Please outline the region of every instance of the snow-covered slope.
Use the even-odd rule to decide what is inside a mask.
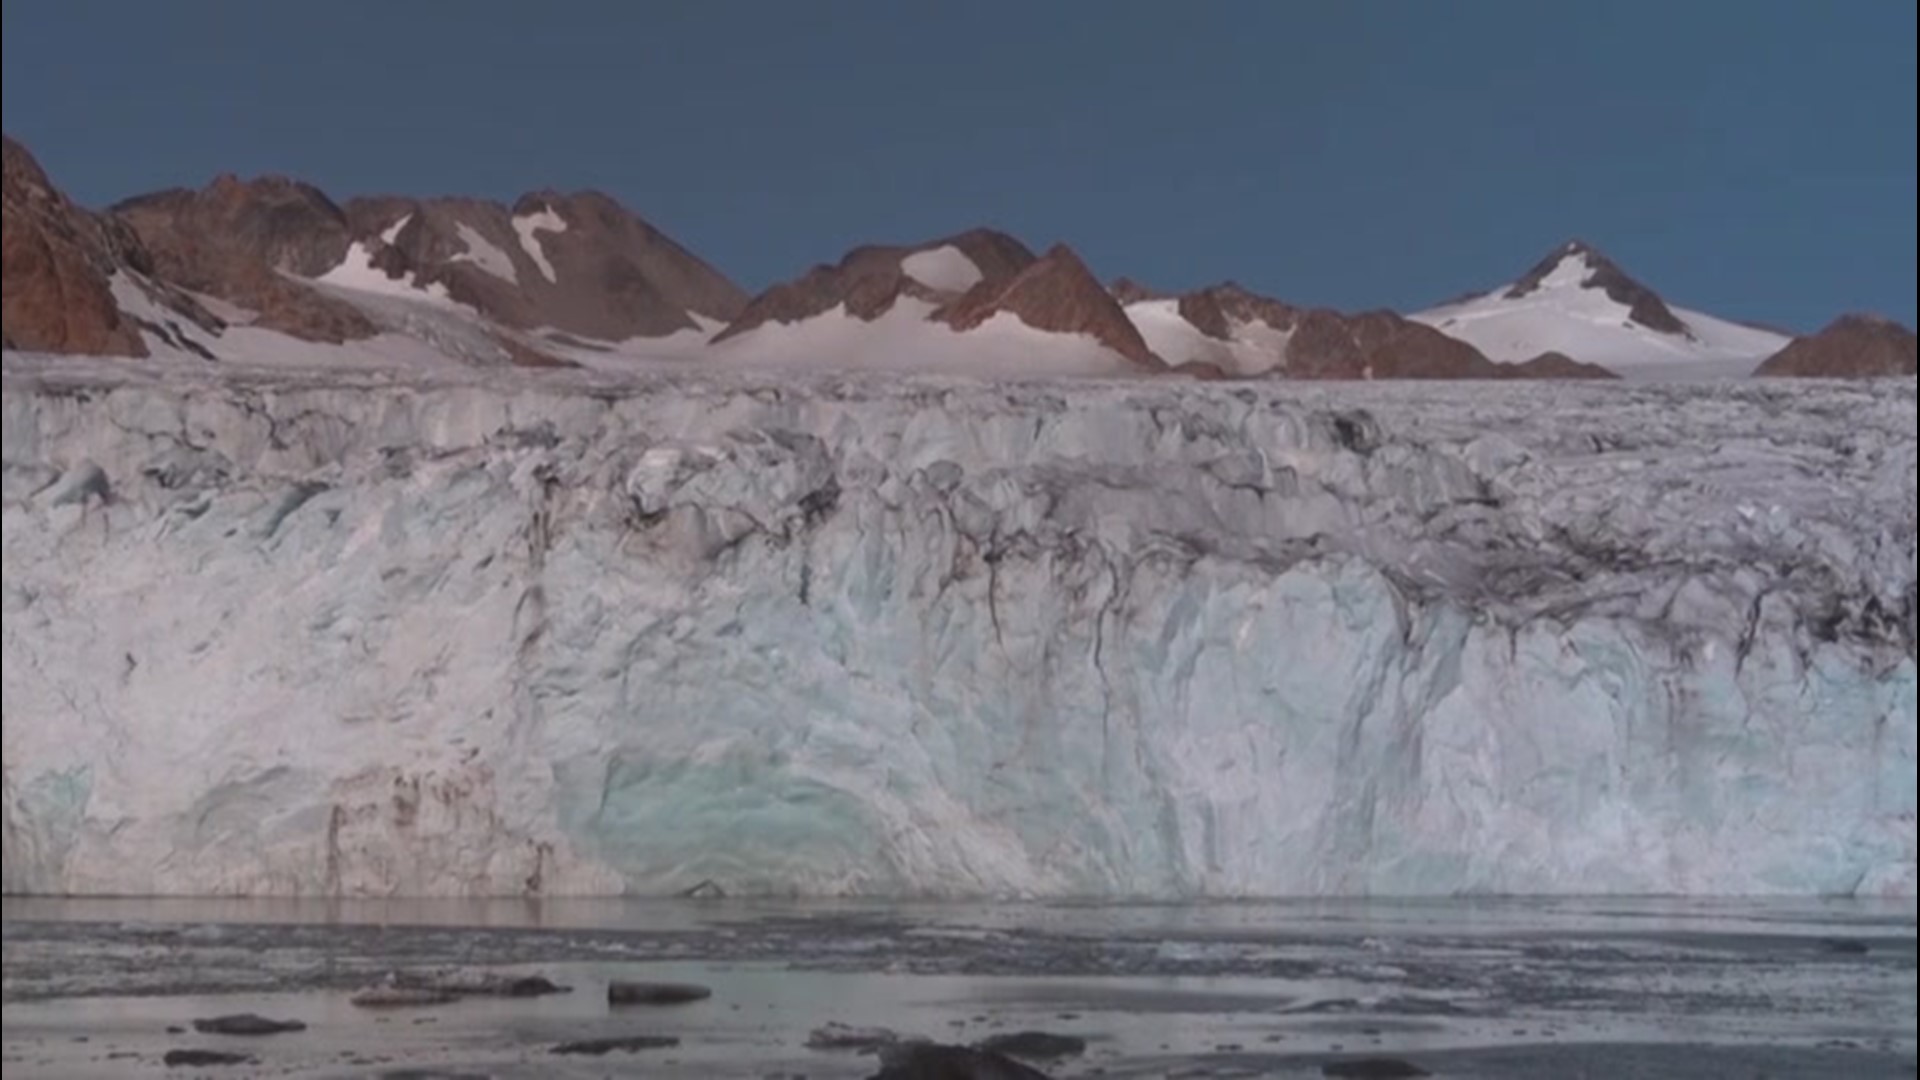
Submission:
[[[1592,249],[1572,241],[1519,281],[1457,303],[1441,306],[1410,316],[1476,347],[1497,363],[1520,363],[1546,352],[1555,352],[1635,378],[1745,376],[1789,341],[1785,335],[1724,320],[1703,313],[1670,307]]]
[[[211,364],[8,356],[4,387],[4,886],[11,891],[325,894],[668,893],[711,879],[730,892],[1152,896],[1478,892],[1913,893],[1915,848],[1915,393],[1912,383],[1679,386],[1096,383],[1000,385],[903,379],[608,379],[582,372],[296,373],[220,379]]]
[[[873,319],[861,319],[839,306],[796,323],[770,323],[711,347],[707,362],[751,371],[883,371],[914,374],[969,374],[981,377],[1119,377],[1133,373],[1127,360],[1089,335],[1052,333],[1029,327],[1013,315],[1001,313],[964,333],[931,318],[941,305],[902,296]]]
[[[1178,298],[1149,298],[1125,304],[1125,313],[1138,329],[1150,349],[1173,368],[1193,364],[1210,365],[1231,376],[1249,377],[1265,374],[1284,365],[1290,333],[1258,320],[1236,320],[1229,326],[1229,335],[1225,340],[1207,335],[1181,315]]]

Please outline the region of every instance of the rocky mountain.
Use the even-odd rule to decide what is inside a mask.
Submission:
[[[1854,314],[1840,317],[1816,334],[1797,338],[1758,366],[1755,375],[1835,378],[1854,377],[1916,376],[1916,334],[1895,322],[1874,316]]]
[[[111,208],[114,217],[130,226],[153,255],[157,272],[181,287],[228,302],[252,313],[249,324],[308,341],[337,344],[372,337],[379,331],[371,318],[347,300],[331,296],[304,283],[341,264],[354,240],[344,211],[316,187],[280,176],[247,180],[225,174],[198,191],[174,189],[128,199]]]
[[[1577,239],[1559,246],[1512,283],[1410,316],[1476,348],[1498,363],[1520,363],[1549,352],[1637,377],[1744,375],[1787,342],[1785,335],[1673,306],[1593,247]]]
[[[511,206],[474,199],[363,198],[340,204],[312,185],[290,178],[221,176],[200,190],[173,189],[127,199],[100,213],[67,200],[25,148],[10,138],[5,145],[5,344],[8,349],[306,366],[568,365],[672,342],[698,345],[742,310],[746,295],[720,273],[604,194],[529,193]]]
[[[97,214],[73,204],[51,181],[27,149],[9,137],[4,138],[4,263],[3,338],[6,349],[144,357],[148,354],[147,335],[178,341],[180,320],[208,329],[218,328],[219,320],[186,295],[156,279],[156,262],[135,231],[115,216]],[[144,320],[128,308],[148,314]]]
[[[775,285],[749,301],[736,318],[714,339],[716,343],[742,336],[770,323],[792,324],[842,308],[855,318],[871,321],[891,310],[903,295],[937,305],[948,303],[984,279],[1012,277],[1033,263],[1036,257],[1022,242],[1008,235],[988,229],[978,229],[916,245],[870,245],[851,250],[836,264],[815,266],[797,279]]]
[[[957,330],[971,330],[1003,316],[1048,333],[1085,335],[1121,356],[1144,373],[1165,368],[1160,359],[1152,353],[1136,326],[1074,251],[1065,245],[1057,245],[1013,276],[985,277],[936,316]]]
[[[171,190],[125,200],[111,211],[139,234],[169,279],[254,312],[251,324],[308,341],[337,343],[368,338],[391,328],[393,309],[370,310],[366,293],[461,309],[492,327],[495,342],[525,349],[665,337],[685,330],[705,335],[739,312],[745,295],[725,277],[607,196],[596,193],[530,193],[511,206],[479,199],[360,198],[341,206],[310,185],[278,176],[244,180],[225,175],[199,191]]]
[[[739,314],[747,297],[736,285],[699,258],[606,195],[595,192],[564,194],[548,191],[524,195],[510,207],[480,199],[357,198],[346,209],[372,265],[392,276],[410,276],[424,288],[443,287],[448,297],[508,326],[606,342],[663,337],[687,330],[708,334]]]
[[[816,266],[795,280],[775,285],[750,301],[740,317],[714,338],[716,362],[799,367],[845,367],[910,371],[952,371],[1006,375],[1150,375],[1168,372],[1114,299],[1071,248],[1059,244],[1038,257],[1016,238],[988,229],[975,230],[918,244],[865,246],[851,251],[836,264]]]

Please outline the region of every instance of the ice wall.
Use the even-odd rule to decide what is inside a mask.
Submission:
[[[1913,893],[1915,848],[1915,384],[1677,386],[1032,384],[480,377],[228,376],[8,356],[4,392],[4,887],[10,892],[438,895],[668,893],[711,880],[731,893],[1164,897],[1456,893]]]

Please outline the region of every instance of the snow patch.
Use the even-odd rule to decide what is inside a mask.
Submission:
[[[701,333],[710,338],[722,331],[729,325],[726,320],[715,318],[696,311],[689,311],[687,316],[695,322]]]
[[[449,302],[421,301],[421,294],[378,292],[317,281],[315,287],[352,303],[382,328],[372,337],[337,343],[306,341],[269,328],[249,325],[258,314],[217,298],[208,298],[210,311],[230,324],[216,336],[153,301],[139,283],[117,272],[109,282],[122,313],[164,329],[164,334],[141,328],[152,360],[204,365],[207,357],[187,346],[188,341],[211,352],[224,370],[243,371],[250,369],[322,371],[350,370],[393,373],[501,363],[504,355],[466,308]]]
[[[125,272],[116,270],[109,278],[110,293],[122,315],[138,323],[138,330],[151,355],[158,357],[177,357],[205,360],[204,356],[189,346],[196,345],[218,355],[215,346],[220,338],[203,330],[189,319],[157,302],[150,294],[146,286]]]
[[[529,214],[515,216],[512,223],[523,249],[549,281],[557,283],[557,275],[542,246],[538,236],[541,231],[557,233],[565,232],[568,226],[562,217],[550,207],[544,207],[539,211]]]
[[[458,236],[466,250],[453,256],[451,261],[472,263],[484,271],[510,283],[518,284],[516,267],[506,251],[495,245],[476,229],[465,222],[458,222],[457,226]]]
[[[417,285],[413,274],[408,272],[395,279],[372,263],[372,254],[365,245],[357,241],[350,245],[340,264],[314,280],[334,287],[368,293],[428,301],[451,302],[445,286],[436,282],[423,287]]]
[[[1541,278],[1536,287],[1540,290],[1556,290],[1582,288],[1593,270],[1586,253],[1570,251],[1562,256],[1550,272]]]
[[[385,230],[380,235],[382,242],[390,246],[396,243],[399,235],[413,219],[413,214],[409,212]]]
[[[951,245],[944,245],[935,249],[913,253],[902,259],[901,268],[905,274],[929,288],[954,293],[964,292],[983,279],[984,275],[977,265],[960,249]]]

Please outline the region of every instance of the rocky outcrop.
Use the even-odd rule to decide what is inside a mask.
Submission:
[[[255,313],[253,324],[309,341],[336,343],[373,336],[377,329],[367,316],[345,301],[326,295],[297,279],[318,277],[342,262],[353,239],[345,212],[316,187],[288,178],[271,176],[247,180],[224,174],[202,190],[172,189],[124,200],[112,208],[113,215],[131,227],[152,253],[157,274],[189,290],[221,298]]]
[[[1290,329],[1307,311],[1276,299],[1256,294],[1235,282],[1229,281],[1182,296],[1179,311],[1203,333],[1225,340],[1230,334],[1231,323],[1261,322],[1276,329]]]
[[[1166,370],[1114,297],[1102,286],[1076,254],[1065,245],[1056,245],[1038,260],[1011,277],[984,279],[935,316],[958,330],[969,330],[1002,312],[1013,315],[1028,326],[1048,332],[1086,334],[1144,371]]]
[[[1604,366],[1578,361],[1560,352],[1548,351],[1519,364],[1498,364],[1498,377],[1509,378],[1563,379],[1618,379],[1619,375]]]
[[[1319,308],[1301,314],[1288,341],[1284,373],[1291,378],[1322,379],[1382,378],[1387,379],[1434,379],[1498,377],[1498,367],[1471,346],[1391,312],[1378,311],[1347,315]]]
[[[974,268],[979,281],[1005,281],[1036,262],[1033,253],[1016,238],[988,229],[976,229],[915,245],[869,245],[852,249],[836,264],[815,266],[797,279],[775,285],[752,299],[733,322],[713,339],[718,342],[737,337],[770,323],[797,323],[843,306],[854,317],[870,321],[891,310],[903,295],[938,304],[951,303],[964,291],[942,287],[943,281],[926,282],[907,271],[910,258],[950,248]]]
[[[1753,374],[1758,376],[1841,378],[1916,376],[1916,334],[1896,322],[1874,316],[1854,314],[1840,317],[1816,334],[1797,338],[1780,351],[1762,362]]]
[[[148,352],[137,325],[120,311],[112,292],[111,276],[132,260],[142,259],[135,240],[67,199],[51,182],[31,154],[9,136],[4,139],[4,272],[0,316],[6,348],[48,352],[100,354],[142,357]]]

